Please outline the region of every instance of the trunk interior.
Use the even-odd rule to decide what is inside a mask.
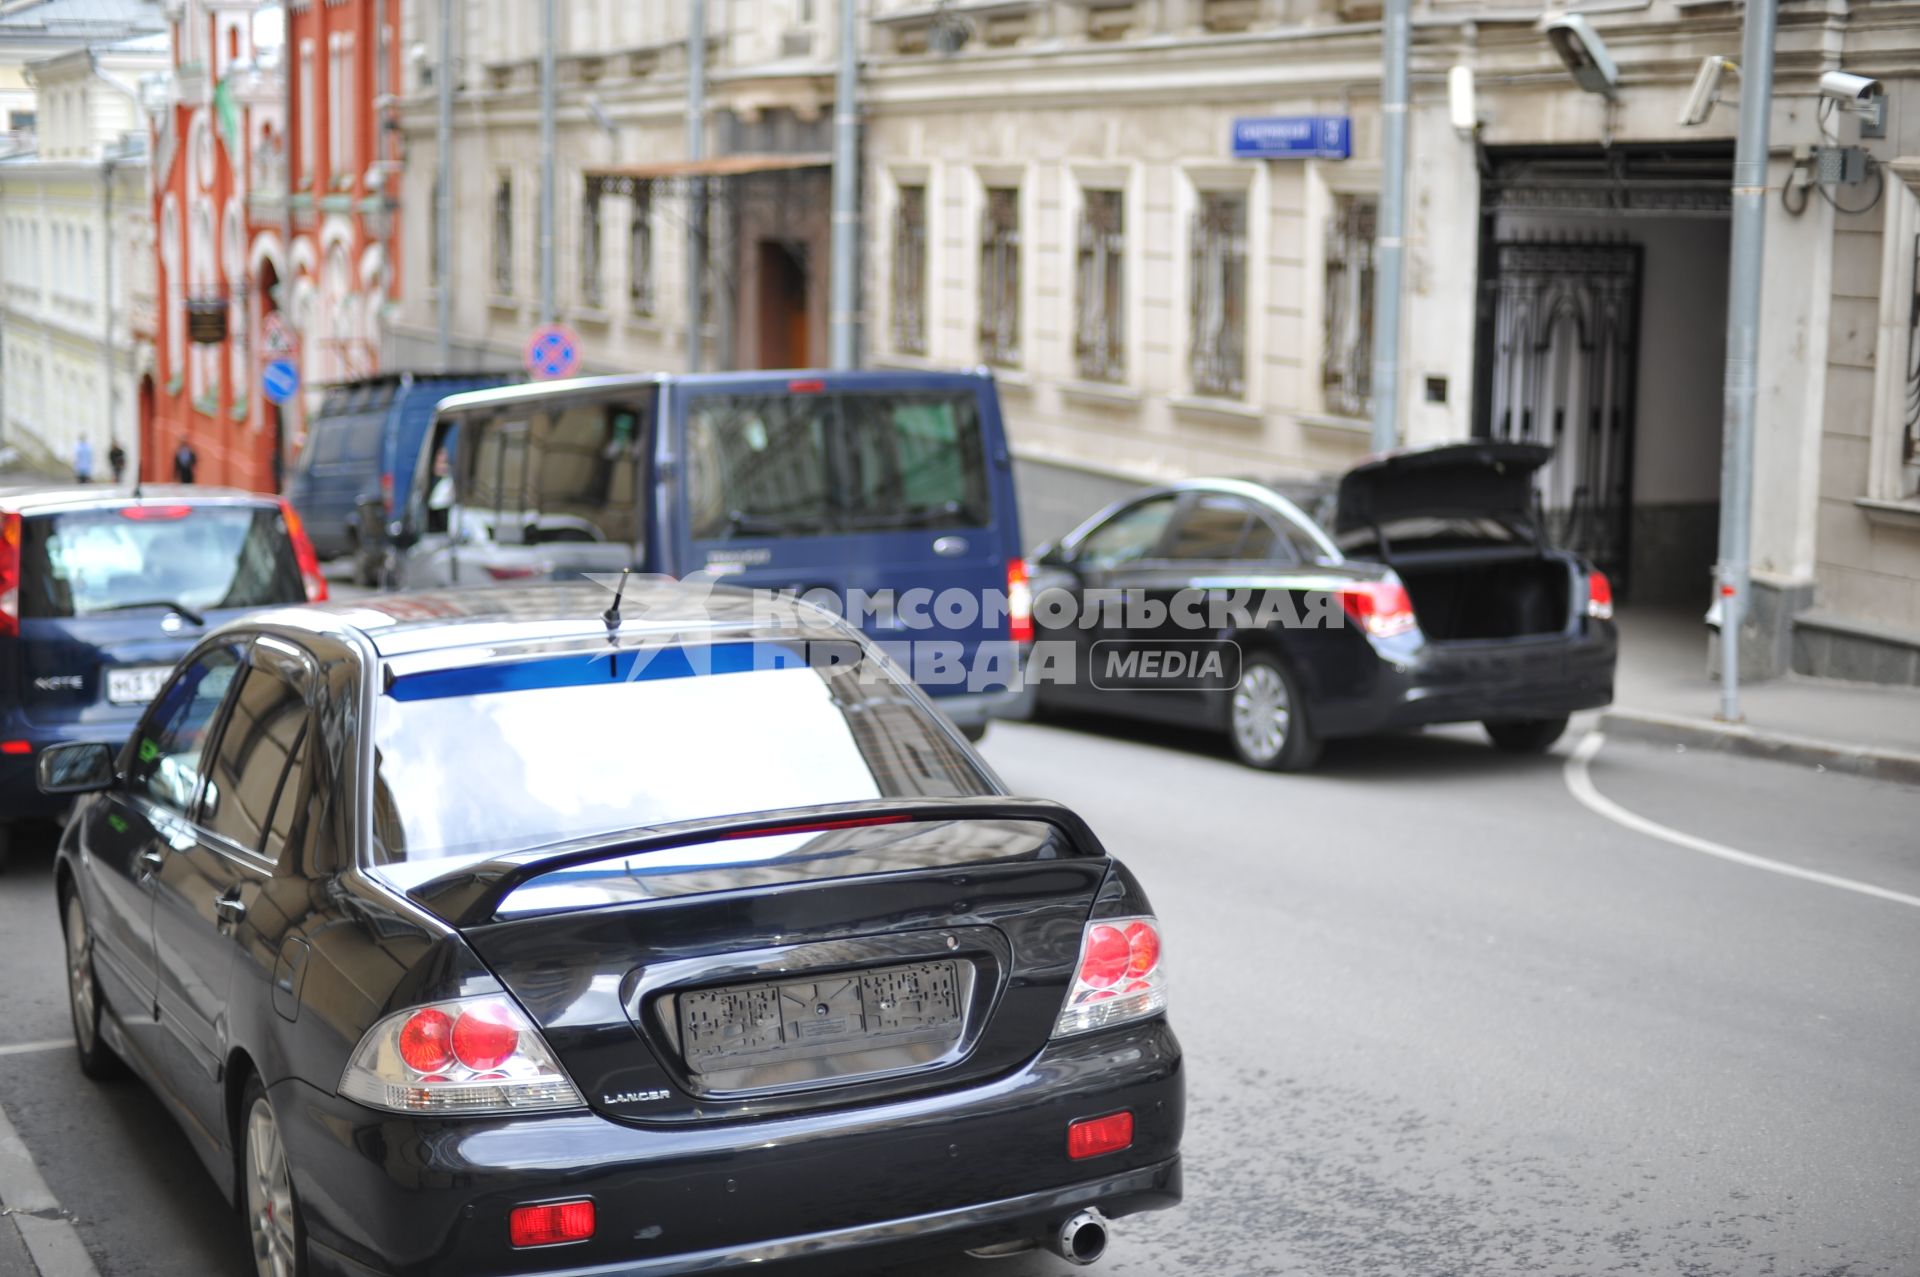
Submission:
[[[1422,631],[1430,640],[1442,641],[1508,638],[1561,633],[1568,626],[1573,576],[1565,559],[1551,555],[1492,561],[1463,554],[1457,557],[1421,557],[1414,563],[1393,563],[1409,593]]]

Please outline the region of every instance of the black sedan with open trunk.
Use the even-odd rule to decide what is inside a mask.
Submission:
[[[1324,740],[1437,723],[1481,721],[1496,745],[1512,751],[1545,751],[1560,737],[1571,713],[1610,703],[1617,649],[1610,582],[1592,564],[1549,543],[1534,497],[1534,476],[1552,450],[1536,444],[1474,442],[1382,454],[1350,469],[1320,503],[1330,533],[1273,485],[1226,479],[1195,480],[1147,490],[1107,508],[1034,558],[1035,650],[1028,670],[1039,708],[1093,711],[1225,731],[1242,760],[1271,770],[1311,767]]]
[[[220,1186],[244,1210],[261,1276],[717,1272],[793,1262],[834,1272],[924,1251],[1004,1253],[1038,1244],[1082,1264],[1101,1254],[1110,1218],[1178,1202],[1184,1098],[1181,1051],[1168,1025],[1160,927],[1140,886],[1069,809],[1012,796],[925,697],[855,631],[801,604],[637,583],[620,599],[582,584],[402,596],[262,613],[213,632],[179,665],[125,745],[66,743],[41,755],[42,787],[82,795],[58,851],[57,880],[80,1065],[90,1076],[131,1065],[176,1116]]]

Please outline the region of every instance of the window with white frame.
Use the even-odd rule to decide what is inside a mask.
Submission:
[[[1330,412],[1361,418],[1370,414],[1374,276],[1374,251],[1378,204],[1372,194],[1336,194],[1325,236],[1322,377],[1325,408]]]
[[[1019,211],[1019,189],[1015,187],[987,187],[983,207],[980,254],[978,339],[981,359],[986,363],[1011,367],[1019,365],[1021,358],[1021,235]]]
[[[600,179],[589,177],[584,182],[581,210],[581,229],[579,263],[581,304],[595,310],[603,306],[604,299],[602,277],[602,186]]]
[[[629,236],[628,287],[630,308],[635,315],[653,315],[655,306],[653,234],[652,183],[645,180],[636,180],[631,191],[629,209]]]
[[[493,290],[497,296],[512,297],[514,287],[513,234],[513,181],[511,175],[503,174],[498,177],[493,202],[492,256],[493,276]]]
[[[1247,197],[1241,192],[1201,191],[1192,223],[1190,242],[1190,320],[1189,376],[1194,393],[1238,399],[1246,392],[1246,366],[1248,223]]]
[[[901,353],[925,354],[927,350],[926,278],[927,270],[927,217],[926,188],[923,184],[899,186],[893,229],[892,256],[892,297],[890,333],[893,348]]]
[[[1075,349],[1078,374],[1086,380],[1118,382],[1125,379],[1125,229],[1123,193],[1117,190],[1088,190],[1083,193],[1077,245]]]

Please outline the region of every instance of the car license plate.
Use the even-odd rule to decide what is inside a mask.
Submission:
[[[815,979],[794,980],[687,993],[678,998],[682,1048],[692,1071],[707,1072],[781,1060],[798,1060],[882,1047],[958,1041],[964,1023],[958,962],[940,960]]]
[[[107,698],[110,703],[118,705],[135,705],[150,702],[161,689],[171,671],[170,666],[146,666],[107,670]]]

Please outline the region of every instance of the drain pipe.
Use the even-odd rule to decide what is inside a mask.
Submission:
[[[1382,184],[1376,240],[1377,266],[1375,280],[1371,394],[1373,399],[1371,445],[1375,453],[1391,450],[1398,438],[1400,326],[1402,303],[1404,208],[1410,44],[1410,0],[1386,0],[1383,25],[1383,72],[1381,108],[1383,129]]]
[[[1773,85],[1777,0],[1747,0],[1740,72],[1740,108],[1732,187],[1732,221],[1724,399],[1725,403],[1718,580],[1723,721],[1741,721],[1739,694],[1740,637],[1751,599],[1750,538],[1758,346],[1768,180],[1769,118]]]
[[[555,48],[557,32],[556,0],[541,0],[542,40],[540,58],[540,118],[539,129],[542,169],[540,200],[540,224],[539,303],[541,324],[552,324],[556,315],[556,267],[555,256],[556,180],[555,139],[556,89]]]
[[[851,370],[858,364],[858,331],[857,294],[859,274],[860,218],[858,206],[860,119],[857,97],[859,84],[858,0],[841,0],[838,73],[835,97],[831,246],[830,357],[833,370]]]
[[[704,316],[702,274],[706,267],[706,239],[703,229],[707,192],[704,177],[691,173],[688,178],[688,199],[686,237],[687,371],[700,372],[704,364]],[[687,69],[686,144],[688,161],[699,161],[705,158],[706,75],[706,0],[689,0],[689,23],[686,48]]]
[[[438,269],[436,301],[436,339],[439,370],[444,373],[452,370],[451,339],[453,304],[452,228],[453,194],[452,188],[453,158],[453,70],[452,47],[453,0],[439,0],[439,62],[436,84],[437,185],[439,197],[432,212]]]

